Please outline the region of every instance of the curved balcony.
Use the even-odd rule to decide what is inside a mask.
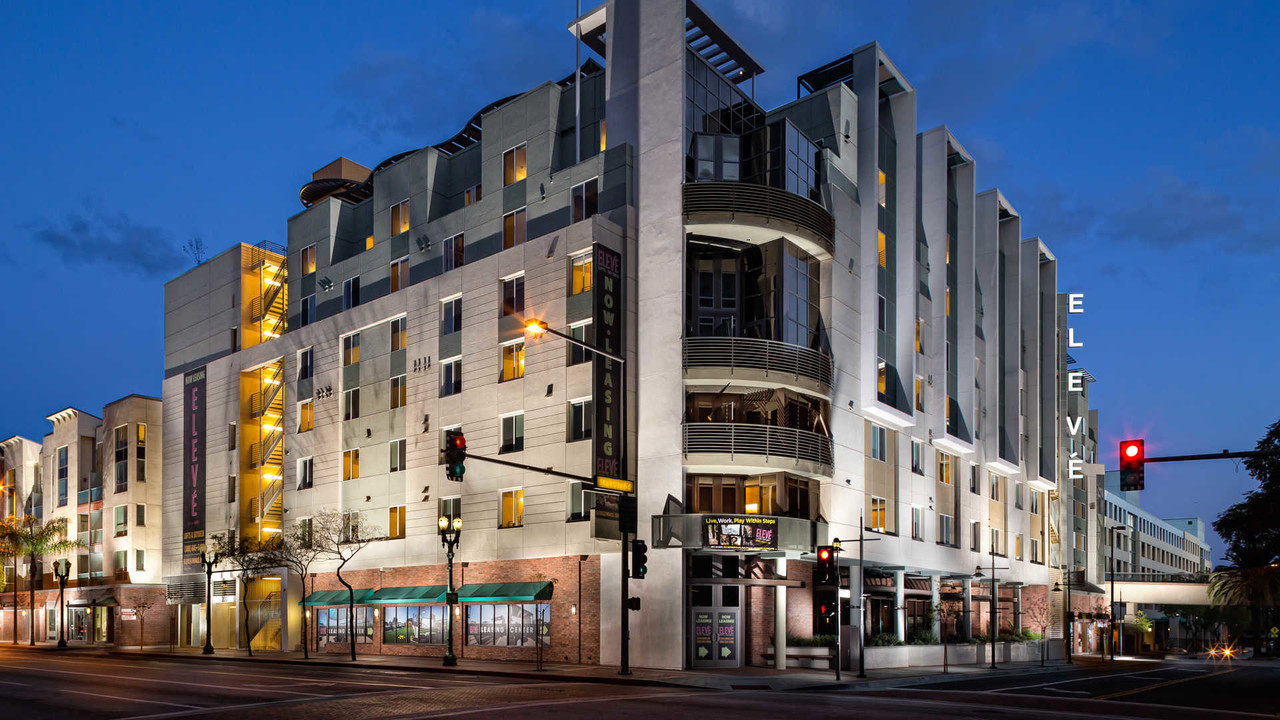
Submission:
[[[683,184],[683,202],[684,224],[702,233],[733,238],[755,243],[763,243],[785,236],[819,259],[830,259],[834,245],[834,221],[830,213],[815,202],[783,190],[763,185],[739,182],[698,182]]]
[[[834,370],[832,357],[819,351],[779,341],[736,337],[691,337],[683,339],[683,368],[688,379],[726,381],[764,386],[784,385],[830,399]]]
[[[832,443],[830,438],[817,433],[785,427],[743,423],[685,423],[683,427],[683,445],[686,467],[703,469],[707,472],[759,473],[785,471],[816,478],[830,477],[832,473]]]

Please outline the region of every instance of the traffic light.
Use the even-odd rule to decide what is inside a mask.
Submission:
[[[638,539],[631,540],[632,548],[632,554],[631,577],[634,579],[644,579],[647,573],[647,544],[644,540]]]
[[[835,585],[837,581],[836,557],[832,546],[818,546],[817,551],[817,561],[814,570],[814,585]]]
[[[465,437],[461,429],[446,430],[445,448],[444,453],[447,480],[462,482],[465,471],[465,460],[467,456],[467,446]]]
[[[1120,443],[1120,491],[1139,491],[1144,489],[1144,469],[1145,457],[1144,440],[1139,439],[1135,440],[1125,440]]]

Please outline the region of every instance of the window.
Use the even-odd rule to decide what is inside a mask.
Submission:
[[[304,276],[315,272],[317,268],[316,257],[317,259],[317,250],[316,245],[312,244],[302,249],[301,254],[301,265],[302,275]]]
[[[405,506],[394,506],[389,508],[388,525],[388,539],[403,539],[405,536]]]
[[[593,414],[593,405],[591,399],[571,401],[569,409],[569,442],[592,438]]]
[[[924,475],[923,465],[924,461],[923,459],[924,451],[923,444],[919,441],[912,440],[912,472],[920,475]]]
[[[136,426],[136,481],[141,483],[146,481],[146,443],[147,425],[139,422]]]
[[[399,472],[407,470],[407,444],[405,438],[390,441],[389,446],[389,472]]]
[[[953,517],[945,514],[938,514],[938,538],[936,542],[947,545],[954,545],[955,541],[953,534]]]
[[[886,239],[886,234],[882,231],[878,231],[878,266],[882,268],[887,268]]]
[[[356,332],[342,337],[342,358],[344,367],[360,362],[360,333]]]
[[[145,563],[146,553],[144,549],[135,549],[135,570],[139,572],[145,572]]]
[[[315,322],[317,318],[316,311],[316,298],[315,293],[302,297],[300,316],[300,326],[306,326]]]
[[[882,207],[887,205],[887,180],[886,173],[882,170],[878,170],[878,199],[879,203]]]
[[[1004,549],[1000,541],[1000,529],[992,527],[994,528],[990,528],[991,542],[992,551],[998,555],[1004,555]]]
[[[923,318],[917,318],[915,326],[916,353],[923,353],[922,334],[922,328]]]
[[[912,533],[911,537],[915,540],[923,540],[923,508],[914,506],[912,508]]]
[[[607,126],[607,119],[601,118],[599,125],[599,151],[604,152],[606,148]]]
[[[1023,497],[1024,491],[1024,487],[1023,483],[1016,483],[1014,487],[1015,493],[1015,507],[1021,510],[1024,506]]]
[[[365,243],[365,250],[369,250],[372,249],[375,243],[373,234],[366,236]]]
[[[407,404],[407,375],[400,375],[395,377],[391,378],[390,409],[395,409],[403,407]]]
[[[343,480],[345,481],[359,478],[359,458],[360,450],[358,448],[343,451]]]
[[[441,301],[441,308],[440,335],[442,336],[462,331],[462,298],[460,296]]]
[[[307,432],[313,429],[313,400],[309,399],[298,403],[298,426],[297,433]]]
[[[594,178],[575,186],[571,189],[572,203],[572,222],[578,222],[589,218],[596,214],[598,206],[598,178]]]
[[[343,310],[348,310],[360,304],[360,281],[359,277],[344,280],[343,291]]]
[[[68,446],[62,446],[57,449],[57,476],[58,498],[58,506],[61,507],[67,505],[68,489]]]
[[[409,200],[406,199],[392,206],[391,211],[390,236],[394,237],[409,230],[410,224],[410,211]]]
[[[309,347],[299,351],[297,355],[298,365],[297,380],[301,381],[312,378],[314,373],[314,360],[313,349]]]
[[[236,497],[238,484],[238,480],[236,476],[233,475],[228,477],[228,488],[227,493],[228,503],[236,503]]]
[[[589,512],[586,505],[585,482],[573,480],[568,482],[568,492],[569,494],[567,504],[569,521],[583,520],[589,518]]]
[[[127,566],[127,550],[116,550],[114,556],[114,567],[116,573],[126,573],[128,569]]]
[[[461,516],[461,497],[447,497],[439,499],[439,517],[447,517],[451,523],[454,518]]]
[[[524,439],[524,413],[512,414],[501,418],[501,442],[500,453],[523,451]]]
[[[575,295],[592,290],[593,278],[593,256],[590,252],[571,258],[571,286],[570,295]]]
[[[1031,554],[1030,561],[1034,563],[1041,563],[1042,561],[1040,554],[1040,540],[1034,537],[1030,541],[1030,548]]]
[[[915,409],[922,412],[925,410],[924,401],[924,377],[919,375],[915,376]]]
[[[872,454],[873,459],[881,461],[887,461],[887,433],[885,428],[877,425],[870,425]]]
[[[886,528],[887,501],[883,498],[872,496],[871,501],[871,513],[869,529],[880,532],[885,532]]]
[[[344,392],[343,399],[343,420],[349,420],[358,419],[360,416],[360,388],[354,388]]]
[[[390,291],[395,292],[408,286],[409,282],[409,258],[406,256],[391,262],[390,267]]]
[[[525,242],[526,238],[526,209],[522,208],[503,216],[503,249],[509,249]]]
[[[313,459],[309,457],[297,460],[297,468],[296,489],[301,490],[313,488]]]
[[[569,327],[569,334],[572,338],[588,344],[592,343],[594,339],[591,322],[587,321]],[[572,366],[589,361],[592,356],[591,351],[575,343],[566,343],[569,347],[569,359],[568,364]]]
[[[978,468],[976,464],[970,464],[970,489],[971,493],[980,495],[980,492]]]
[[[524,501],[522,488],[516,488],[501,491],[501,507],[500,528],[522,527]]]
[[[1023,535],[1019,533],[1015,535],[1015,557],[1018,561],[1023,559]]]
[[[114,507],[114,520],[115,526],[114,537],[125,537],[128,533],[128,521],[127,506],[121,506]]]
[[[441,361],[441,380],[440,397],[450,396],[461,392],[462,386],[462,357],[456,357]]]
[[[518,647],[551,646],[550,621],[550,605],[546,603],[532,604],[503,604],[495,605],[469,604],[465,605],[467,617],[465,644],[479,646]]]
[[[528,145],[523,143],[503,153],[503,187],[507,186],[525,179],[527,175],[526,154]]]
[[[508,279],[502,281],[502,315],[506,316],[523,313],[525,308],[524,299],[525,276],[521,275],[516,277]]]
[[[882,295],[877,295],[877,326],[879,331],[886,331],[887,327],[887,303],[885,297]]]
[[[502,346],[502,372],[500,382],[523,378],[525,366],[524,353],[524,341],[518,341]]]
[[[976,551],[981,551],[981,524],[977,521],[971,521],[971,550]]]
[[[464,263],[464,235],[460,233],[446,239],[443,244],[442,255],[442,269],[446,272],[461,267]]]
[[[390,326],[391,352],[407,348],[407,317],[401,317],[392,320]]]
[[[115,440],[114,458],[115,462],[115,493],[126,492],[128,488],[128,439],[127,426],[119,426],[114,430]]]
[[[230,328],[230,349],[234,352],[239,350],[239,339],[238,326]]]
[[[479,201],[482,196],[481,189],[481,185],[477,184],[465,190],[464,199],[464,206],[469,206]]]
[[[146,504],[137,504],[135,507],[135,527],[146,527]]]
[[[386,607],[383,611],[383,644],[399,644],[440,645],[446,643],[446,638],[449,607],[445,605],[432,605],[428,606]]]
[[[994,501],[1000,501],[1000,477],[993,472],[989,472],[990,499]]]

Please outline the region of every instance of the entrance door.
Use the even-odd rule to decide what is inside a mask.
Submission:
[[[67,628],[67,639],[71,642],[88,642],[90,638],[90,608],[84,607],[73,607],[68,609]]]
[[[741,616],[740,611],[742,588],[736,585],[692,585],[690,589],[689,614],[691,625],[691,661],[694,668],[732,668],[741,666]]]

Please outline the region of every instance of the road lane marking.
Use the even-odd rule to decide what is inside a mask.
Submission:
[[[1161,671],[1161,669],[1143,671],[1128,673],[1118,673],[1103,675],[1088,675],[1081,677],[1051,682],[993,689],[980,691],[990,693],[1001,693],[1015,690],[1044,688],[1049,689],[1049,686],[1109,678],[1120,677],[1126,677],[1147,674]]]
[[[1076,690],[1070,690],[1058,688],[1048,687],[1047,686],[1046,690],[1052,692],[1073,694],[1088,695],[1088,691]]]
[[[0,665],[0,667],[35,672],[66,674],[104,678],[113,678],[119,680],[129,680],[141,683],[153,683],[211,688],[234,691],[246,689],[258,692],[277,692],[273,689],[265,689],[240,686],[228,686],[214,685],[207,683],[176,681],[152,678],[146,678],[106,674],[101,672],[95,673],[61,670],[46,668],[5,665]]]
[[[1204,676],[1180,678],[1132,689],[1095,697],[1096,700],[1106,700],[1170,686],[1176,684],[1192,681],[1235,672],[1238,668],[1232,668],[1226,670],[1215,672]]]
[[[29,684],[25,683],[5,681],[0,681],[0,684],[20,686],[29,686]]]
[[[168,702],[149,700],[81,691],[62,689],[61,692],[104,698],[119,700],[130,702],[156,704],[173,706],[195,710],[205,709],[199,706]]]
[[[412,716],[421,718],[444,716],[452,717],[482,713],[492,713],[496,710],[501,710],[505,713],[522,710],[527,708],[570,704],[608,702],[662,698],[675,698],[691,696],[706,696],[705,689],[692,692],[668,693],[655,693],[636,695],[613,696],[598,698],[589,697],[539,701],[501,705],[491,705],[486,707],[466,710],[455,709],[430,712]]]

